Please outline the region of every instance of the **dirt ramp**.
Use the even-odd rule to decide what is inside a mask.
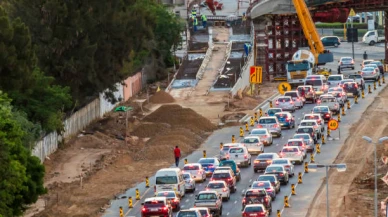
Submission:
[[[175,102],[175,99],[168,93],[162,90],[161,90],[157,92],[152,96],[150,97],[149,101],[152,103],[156,104],[171,103]]]

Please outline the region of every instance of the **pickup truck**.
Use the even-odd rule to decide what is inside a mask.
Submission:
[[[227,166],[231,168],[233,172],[237,182],[241,180],[241,175],[240,170],[237,165],[233,160],[222,160],[219,165],[220,167],[223,166]]]
[[[195,198],[194,207],[205,207],[209,209],[213,216],[215,216],[220,217],[222,214],[222,207],[223,209],[222,202],[222,195],[220,195],[215,191],[200,191],[196,196]]]
[[[362,42],[369,45],[373,46],[376,43],[380,42],[385,41],[385,37],[384,32],[382,32],[375,30],[371,30],[373,31],[367,31],[364,35],[362,39]]]

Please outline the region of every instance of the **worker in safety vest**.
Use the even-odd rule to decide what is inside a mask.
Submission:
[[[203,28],[206,28],[207,24],[207,19],[206,15],[203,14],[201,17]]]
[[[245,26],[247,21],[247,17],[245,13],[243,13],[242,17],[242,21],[241,25],[244,26]]]
[[[197,12],[196,9],[193,8],[191,11],[191,15],[192,17],[196,17],[197,16]]]
[[[196,17],[194,17],[193,22],[193,29],[195,33],[197,30],[198,21]]]

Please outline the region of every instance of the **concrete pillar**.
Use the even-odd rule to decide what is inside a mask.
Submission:
[[[378,17],[378,23],[381,27],[383,24],[383,11],[379,11],[378,14],[379,12]]]

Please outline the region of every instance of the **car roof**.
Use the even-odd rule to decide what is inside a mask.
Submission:
[[[263,119],[276,119],[276,117],[272,116],[264,116],[266,117],[262,117],[258,120]]]
[[[312,109],[317,108],[322,108],[323,107],[328,108],[328,106],[316,106]]]
[[[341,59],[354,59],[351,57],[341,57]]]
[[[291,100],[291,96],[280,96],[276,99],[286,98],[290,98]]]
[[[149,197],[151,198],[147,198],[146,197],[145,202],[153,201],[157,200],[155,201],[163,201],[161,200],[166,201],[166,197]]]
[[[272,165],[268,165],[267,168],[274,167],[283,167],[284,169],[284,166],[283,165],[275,164],[276,165],[270,164]],[[300,149],[296,146],[294,147],[298,148],[298,150]],[[290,147],[292,146],[288,146],[286,147]]]
[[[214,173],[230,173],[230,170],[225,170],[227,169],[223,170],[215,170]]]
[[[260,174],[258,178],[262,177],[271,176],[275,178],[276,178],[276,175],[272,174],[262,174],[261,176]]]
[[[372,63],[369,64],[367,64],[363,67],[379,67],[375,64],[371,64]]]
[[[317,122],[317,120],[313,119],[315,120],[309,119],[307,120],[301,120],[301,122]]]
[[[222,180],[215,180],[213,181],[209,181],[209,183],[207,184],[214,183],[221,183],[226,184],[226,182]]]
[[[193,207],[189,209],[190,211],[197,210],[205,210],[209,211],[209,208],[205,207]]]
[[[332,98],[335,97],[331,94],[324,94],[319,97],[330,97]]]
[[[367,66],[362,69],[363,70],[370,68],[373,69],[377,67],[373,67]]]
[[[295,148],[299,149],[299,146],[285,146],[281,149],[291,149]]]
[[[252,182],[252,184],[256,182],[260,182],[258,183],[262,182],[265,182],[270,183],[270,181],[266,180],[262,180],[260,181],[256,180]],[[278,160],[277,158],[276,160]]]
[[[369,60],[363,60],[363,63],[366,62],[376,61],[372,59],[367,59]]]
[[[312,113],[308,114],[305,114],[304,117],[309,116],[319,116],[320,118],[320,114],[316,113]]]
[[[205,191],[201,191],[197,194],[213,193],[214,193],[218,195],[217,191],[211,190],[207,190]]]
[[[268,129],[266,128],[255,128],[257,129],[252,129],[251,133],[253,131],[267,131],[268,133]]]
[[[284,112],[279,112],[275,113],[275,115],[278,114],[287,115],[291,115],[291,113],[290,112],[286,112],[282,111]]]
[[[189,163],[187,164],[183,165],[185,166],[201,166],[201,164],[197,163]]]
[[[156,193],[160,194],[158,193],[174,193],[176,196],[176,192],[172,190],[169,191],[167,190],[163,191],[159,191]]]
[[[298,129],[301,128],[313,128],[313,126],[299,126]]]
[[[264,209],[265,208],[263,204],[249,204],[244,207],[255,207],[259,206],[263,208]]]
[[[279,159],[275,159],[271,162],[273,163],[274,161],[278,161],[285,160],[290,161],[290,159],[286,158],[277,158]]]
[[[251,138],[260,139],[260,137],[259,136],[251,135],[247,135],[249,136],[245,136],[244,139],[250,139]]]
[[[300,93],[297,91],[287,91],[283,94],[290,93]]]
[[[299,138],[291,138],[290,140],[289,138],[287,142],[294,141],[303,141],[303,139]]]
[[[339,77],[337,76],[342,77],[344,76],[341,74],[337,74],[335,75],[330,75],[327,77]]]
[[[238,143],[225,143],[227,144],[223,144],[223,146],[234,146],[239,147],[237,146],[241,146],[244,144]]]
[[[294,134],[294,136],[298,135],[309,136],[310,138],[310,134],[306,133],[298,133]]]

